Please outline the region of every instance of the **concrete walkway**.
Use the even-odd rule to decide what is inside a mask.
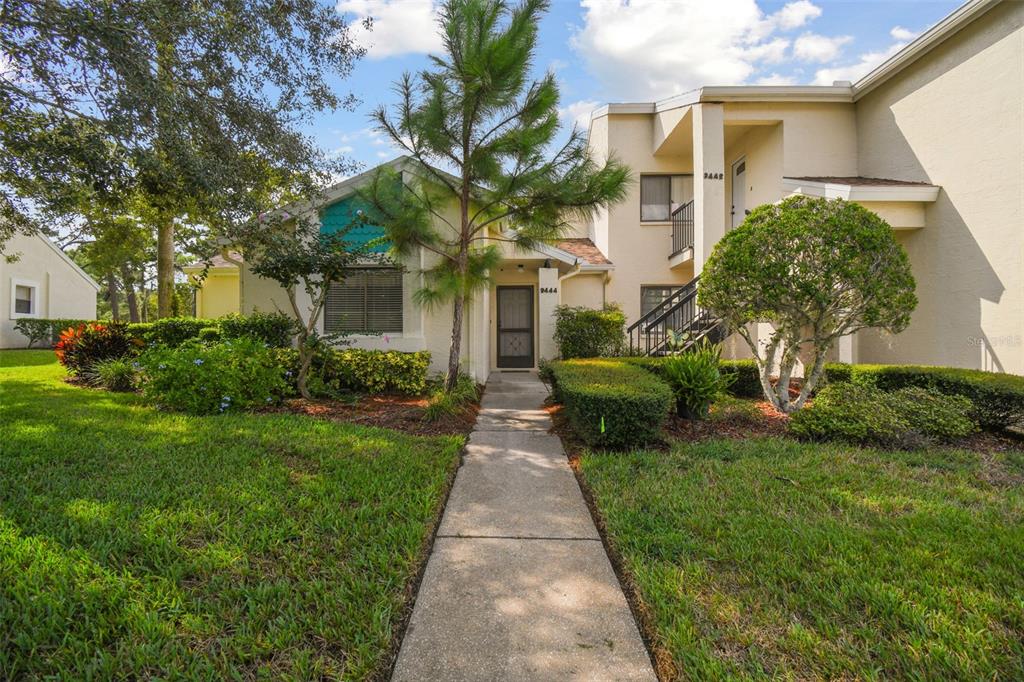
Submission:
[[[656,680],[648,655],[557,436],[549,434],[550,418],[540,407],[548,393],[534,373],[492,373],[486,388],[481,411],[451,493],[396,664],[394,681],[469,680]]]

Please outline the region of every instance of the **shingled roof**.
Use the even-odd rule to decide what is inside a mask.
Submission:
[[[594,265],[608,265],[613,264],[608,259],[589,238],[571,238],[561,240],[555,243],[556,247],[577,257],[589,264]]]

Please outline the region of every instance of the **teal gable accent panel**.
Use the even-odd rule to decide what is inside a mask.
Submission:
[[[357,211],[366,206],[358,197],[352,196],[341,200],[326,207],[321,211],[321,234],[332,234],[350,225],[356,217]],[[366,224],[355,227],[346,236],[346,241],[359,246],[384,235],[383,227]],[[377,253],[384,253],[389,249],[390,244],[386,242],[374,246],[371,251]]]

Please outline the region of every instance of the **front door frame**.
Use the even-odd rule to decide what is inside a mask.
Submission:
[[[736,159],[731,165],[731,188],[730,203],[731,207],[730,218],[730,229],[737,227],[744,222],[747,213],[746,206],[747,201],[746,180],[746,173],[747,171],[745,167],[746,160],[745,155]],[[743,199],[743,206],[740,208],[741,214],[737,216],[737,208],[735,200],[737,195],[736,168],[741,164],[744,164],[743,175],[744,182],[742,184],[740,193]]]
[[[534,317],[535,299],[534,285],[496,285],[496,297],[497,317],[495,341],[496,345],[496,365],[498,369],[532,369],[535,364],[535,340],[536,326]],[[517,333],[529,332],[530,351],[528,356],[524,359],[518,357],[504,356],[500,354],[501,345],[500,341],[502,332],[501,313],[501,296],[503,290],[527,290],[530,295],[528,299],[529,306],[528,317],[530,328],[519,328],[504,330]]]

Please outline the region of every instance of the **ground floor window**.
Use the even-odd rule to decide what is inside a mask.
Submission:
[[[28,317],[37,315],[38,311],[38,289],[34,284],[17,280],[12,280],[12,294],[11,309],[12,317]]]
[[[681,287],[675,286],[643,286],[641,289],[641,316],[648,314],[677,291]]]
[[[343,332],[358,333],[399,333],[403,331],[402,270],[394,267],[375,267],[350,271],[344,282],[332,284],[327,297],[324,313],[325,329],[327,333]]]

